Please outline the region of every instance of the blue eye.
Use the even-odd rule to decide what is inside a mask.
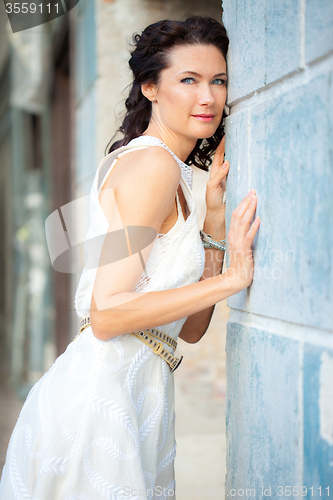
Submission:
[[[192,83],[197,81],[192,77],[187,77],[183,79],[182,78],[181,82],[187,84]],[[227,81],[227,80],[216,78],[218,79],[214,79],[212,83],[215,84],[222,85],[226,85]]]
[[[220,79],[216,79],[212,82],[214,83],[215,82],[219,82],[219,85],[223,85],[227,83],[227,80]]]
[[[182,78],[181,82],[186,83],[188,83],[189,79],[191,81],[190,83],[196,80],[193,79],[195,78],[189,77],[187,77],[183,79]]]

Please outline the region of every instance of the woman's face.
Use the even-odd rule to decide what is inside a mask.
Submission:
[[[148,97],[152,102],[152,115],[151,122],[159,128],[179,137],[183,136],[195,141],[200,138],[209,138],[214,134],[221,120],[227,97],[227,90],[226,85],[227,79],[225,59],[220,50],[213,45],[201,45],[177,46],[169,54],[169,67],[161,72],[159,84],[147,86]],[[149,89],[151,93],[149,98]]]

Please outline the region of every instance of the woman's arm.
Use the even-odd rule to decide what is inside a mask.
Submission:
[[[142,261],[137,253],[109,264],[107,262],[108,254],[113,248],[105,240],[101,255],[101,261],[105,263],[97,269],[92,297],[90,315],[91,324],[94,335],[101,340],[107,340],[122,334],[170,323],[209,308],[218,302],[239,291],[251,283],[251,261],[245,262],[243,247],[251,246],[257,227],[253,227],[244,235],[245,223],[240,229],[237,216],[232,224],[234,228],[232,234],[237,237],[236,248],[240,255],[233,257],[233,247],[229,245],[230,257],[230,267],[224,274],[211,277],[193,284],[169,290],[146,292],[134,292],[142,273]],[[153,228],[158,232],[166,218],[174,208],[175,194],[179,184],[180,176],[179,167],[170,154],[161,148],[150,148],[141,152],[135,151],[124,156],[118,162],[118,173],[120,168],[119,162],[123,162],[121,173],[121,182],[117,183],[115,194],[116,203],[112,204],[105,203],[103,208],[110,224],[109,231],[116,231],[121,223],[124,226],[147,226]],[[248,207],[248,197],[237,208],[249,224],[255,207]],[[144,262],[147,262],[153,243],[141,251]],[[246,270],[245,277],[240,277],[240,269]],[[126,160],[131,156],[133,157],[131,163]]]
[[[136,330],[150,328],[160,324],[166,324],[188,316],[208,307],[236,292],[226,274],[209,283],[202,282],[187,286],[170,290],[154,292],[134,292],[135,288],[142,274],[142,263],[137,253],[111,263],[107,263],[112,251],[112,241],[108,242],[106,237],[102,250],[94,284],[90,314],[91,326],[96,337],[104,340]],[[110,224],[109,229],[110,233],[125,226],[147,226],[159,230],[163,222],[174,209],[175,195],[180,179],[180,168],[169,153],[160,148],[151,148],[138,152],[132,152],[119,159],[117,167],[118,182],[112,184],[108,178],[100,195],[102,207]],[[141,251],[144,262],[147,262],[153,244]]]
[[[117,294],[109,299],[109,307],[99,311],[96,314],[94,296],[92,302],[95,314],[91,314],[91,325],[95,336],[101,340],[107,340],[122,334],[154,327],[158,324],[167,324],[194,314],[211,307],[218,302],[239,291],[235,285],[235,280],[227,272],[220,275],[195,283],[181,287],[168,290],[149,292],[124,292]]]

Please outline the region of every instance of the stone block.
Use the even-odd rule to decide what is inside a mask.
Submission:
[[[333,487],[333,351],[319,346],[304,344],[303,394],[304,418],[304,454],[303,483],[307,489],[305,498],[309,500],[315,498],[320,498],[328,500],[332,497]]]
[[[333,51],[333,4],[332,0],[306,0],[305,17],[305,61],[308,65],[312,61]]]
[[[300,2],[296,0],[281,0],[277,2],[268,2],[261,0],[254,2],[245,2],[241,0],[223,0],[223,19],[230,41],[227,58],[228,74],[228,101],[229,105],[233,102],[298,69],[300,62]]]
[[[240,164],[240,178],[251,178],[251,187],[256,189],[258,200],[256,214],[261,217],[261,223],[253,247],[255,266],[254,278],[250,287],[228,299],[228,306],[287,321],[330,329],[333,323],[332,293],[333,285],[333,199],[332,195],[333,175],[332,153],[333,135],[333,115],[332,108],[333,94],[332,73],[320,75],[286,93],[260,103],[251,109],[251,116],[247,129],[247,140],[243,137],[237,148],[241,148],[241,153],[235,150],[239,123],[245,128],[244,120],[236,114],[228,117],[227,138],[233,144],[229,154],[230,166],[228,189],[230,193],[227,217],[227,233],[230,222],[230,213],[236,205],[235,192],[244,191],[235,172]],[[249,170],[249,156],[252,164]]]
[[[226,498],[252,497],[250,492],[242,494],[240,490],[256,490],[252,498],[263,498],[262,488],[267,489],[271,487],[271,498],[282,498],[277,495],[277,486],[298,485],[299,481],[300,456],[299,439],[299,401],[298,397],[299,359],[299,344],[295,341],[235,322],[229,321],[227,327],[226,358],[227,388],[226,401],[227,457]],[[238,493],[234,495],[232,489]]]

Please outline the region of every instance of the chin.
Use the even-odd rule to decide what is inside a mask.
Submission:
[[[208,127],[207,127],[204,129],[203,129],[196,134],[194,134],[197,138],[198,139],[207,139],[213,136],[215,133],[219,125],[220,124]]]
[[[188,130],[186,134],[185,130],[183,130],[182,135],[186,137],[191,137],[194,141],[200,140],[207,139],[213,136],[215,133],[217,129],[219,124],[217,126],[215,123],[213,127],[211,123],[208,127],[206,123],[206,127],[198,127],[194,130]]]
[[[203,140],[204,139],[208,139],[212,137],[215,133],[216,131],[216,127],[214,130],[209,132],[204,133],[200,133],[202,134],[196,136],[197,140],[199,139]]]

